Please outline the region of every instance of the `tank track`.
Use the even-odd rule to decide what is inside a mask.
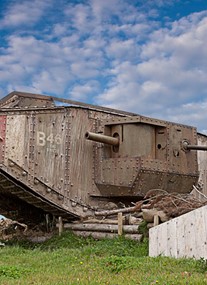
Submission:
[[[37,222],[41,220],[41,218],[47,214],[51,214],[52,216],[61,217],[66,220],[74,220],[80,218],[72,214],[66,210],[61,208],[47,200],[46,198],[41,197],[35,192],[31,189],[12,177],[7,173],[0,168],[0,214],[8,218],[14,219],[27,224],[28,225],[37,224]]]

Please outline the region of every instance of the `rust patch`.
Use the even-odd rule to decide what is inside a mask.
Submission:
[[[0,118],[0,163],[2,163],[4,159],[5,144],[6,128],[6,116],[1,115]]]

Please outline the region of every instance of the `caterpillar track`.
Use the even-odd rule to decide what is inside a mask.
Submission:
[[[44,219],[46,213],[49,213],[54,216],[60,216],[67,220],[73,220],[78,218],[78,216],[73,215],[68,211],[58,207],[46,199],[37,195],[37,193],[20,182],[16,180],[0,169],[0,213],[8,218],[14,219],[24,223],[32,226],[42,222]]]

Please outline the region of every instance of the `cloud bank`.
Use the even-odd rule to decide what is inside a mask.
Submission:
[[[135,1],[113,0],[67,1],[61,0],[58,6],[56,1],[50,0],[44,1],[36,0],[34,1],[7,1],[1,11],[0,26],[1,41],[0,52],[0,98],[15,90],[53,95],[130,111],[149,116],[196,126],[201,131],[205,132],[206,128],[207,86],[207,51],[206,47],[207,37],[207,9],[174,18],[164,14],[165,9],[170,9],[177,3],[183,4],[179,1]]]

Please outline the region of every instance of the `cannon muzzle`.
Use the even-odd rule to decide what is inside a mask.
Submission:
[[[103,143],[114,146],[119,146],[119,138],[117,137],[113,137],[100,134],[98,134],[91,132],[86,132],[85,134],[85,138],[89,140],[90,140]]]

